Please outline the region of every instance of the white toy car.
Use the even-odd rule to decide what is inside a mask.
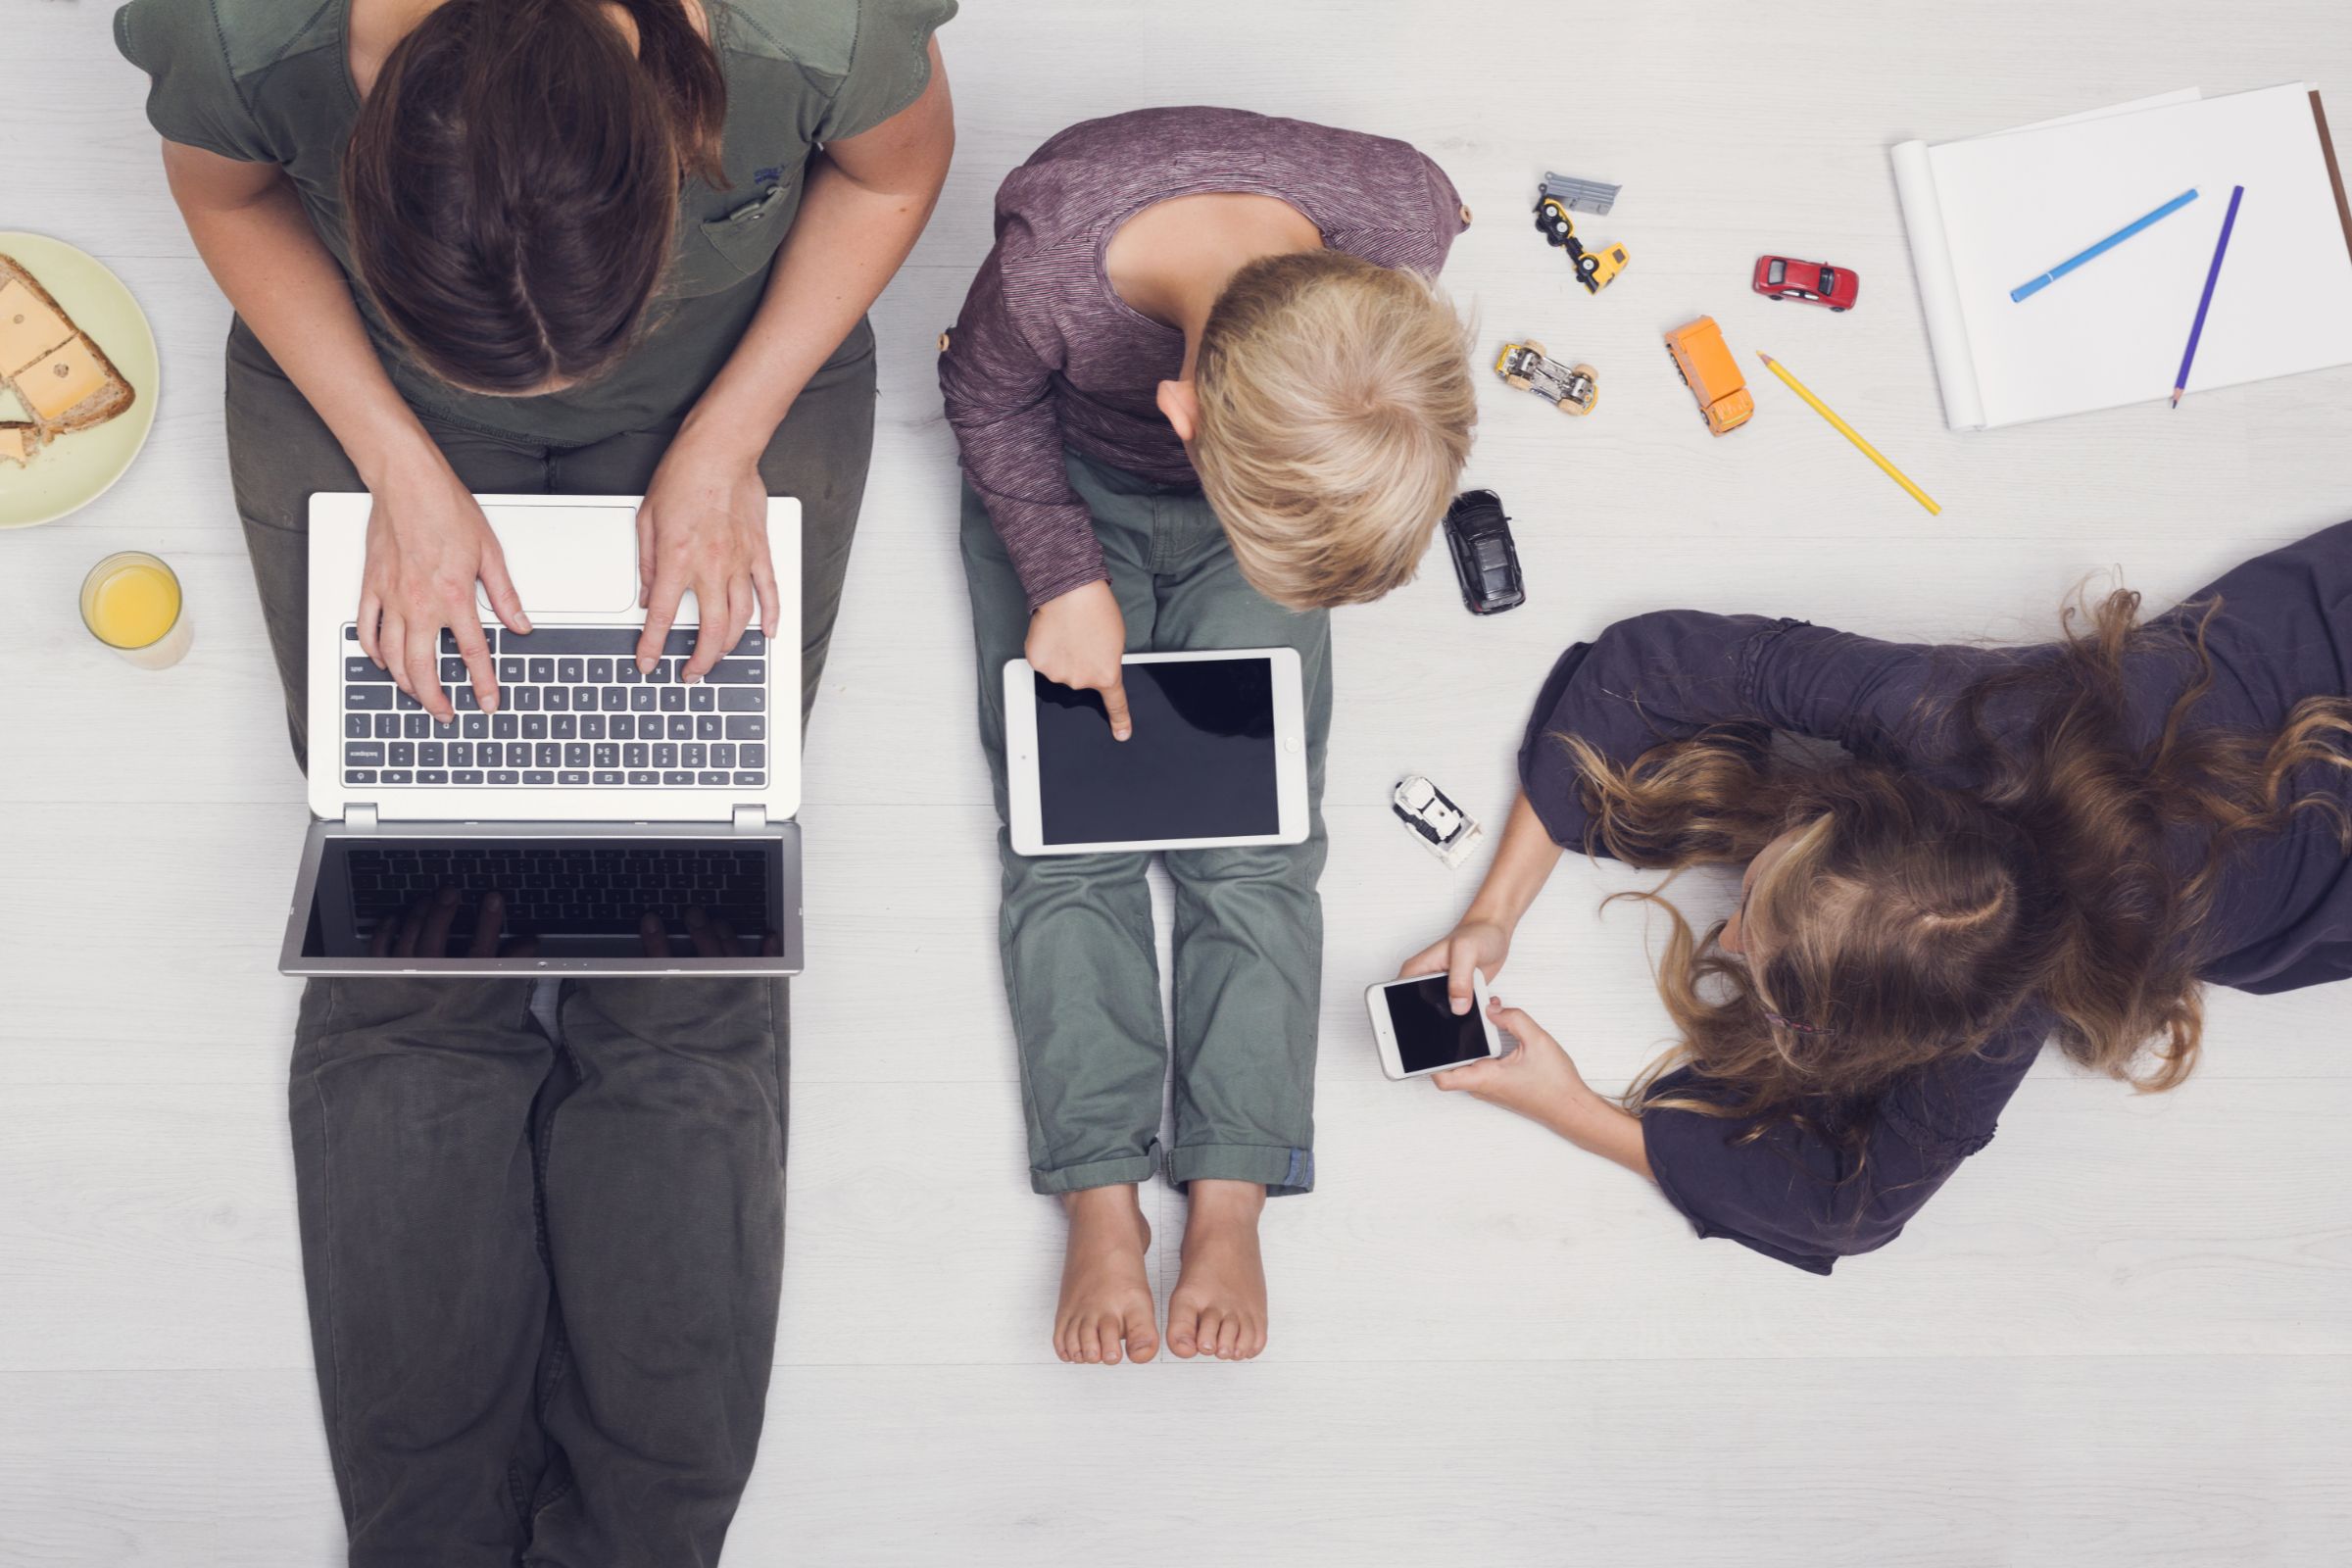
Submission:
[[[1481,826],[1423,775],[1409,775],[1396,785],[1392,796],[1392,808],[1430,852],[1451,868],[1458,868],[1482,836]]]

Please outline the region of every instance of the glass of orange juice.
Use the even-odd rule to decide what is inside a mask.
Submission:
[[[184,611],[180,582],[166,562],[143,552],[120,552],[102,560],[88,572],[80,593],[80,610],[85,625],[96,638],[133,663],[152,670],[172,666],[186,655],[192,640],[192,625]]]

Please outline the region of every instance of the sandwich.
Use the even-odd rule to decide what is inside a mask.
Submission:
[[[0,387],[13,394],[27,418],[0,419],[0,459],[24,466],[50,440],[100,425],[131,408],[137,394],[98,344],[76,325],[47,290],[15,259],[0,253]]]

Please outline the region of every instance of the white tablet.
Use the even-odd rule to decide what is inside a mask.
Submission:
[[[1300,662],[1296,650],[1281,648],[1128,655],[1123,680],[1134,731],[1128,741],[1113,740],[1101,694],[1064,687],[1039,676],[1025,660],[1010,660],[1004,669],[1010,837],[1015,853],[1028,856],[1303,843],[1309,817]]]

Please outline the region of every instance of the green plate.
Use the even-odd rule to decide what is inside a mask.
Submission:
[[[131,407],[112,420],[87,430],[58,437],[41,448],[25,467],[0,459],[0,529],[33,526],[63,517],[97,499],[125,471],[142,448],[154,420],[160,392],[159,358],[149,322],[127,287],[98,260],[62,241],[28,233],[0,230],[0,250],[31,273],[109,358],[137,393]],[[11,399],[0,403],[0,416],[20,418]]]

